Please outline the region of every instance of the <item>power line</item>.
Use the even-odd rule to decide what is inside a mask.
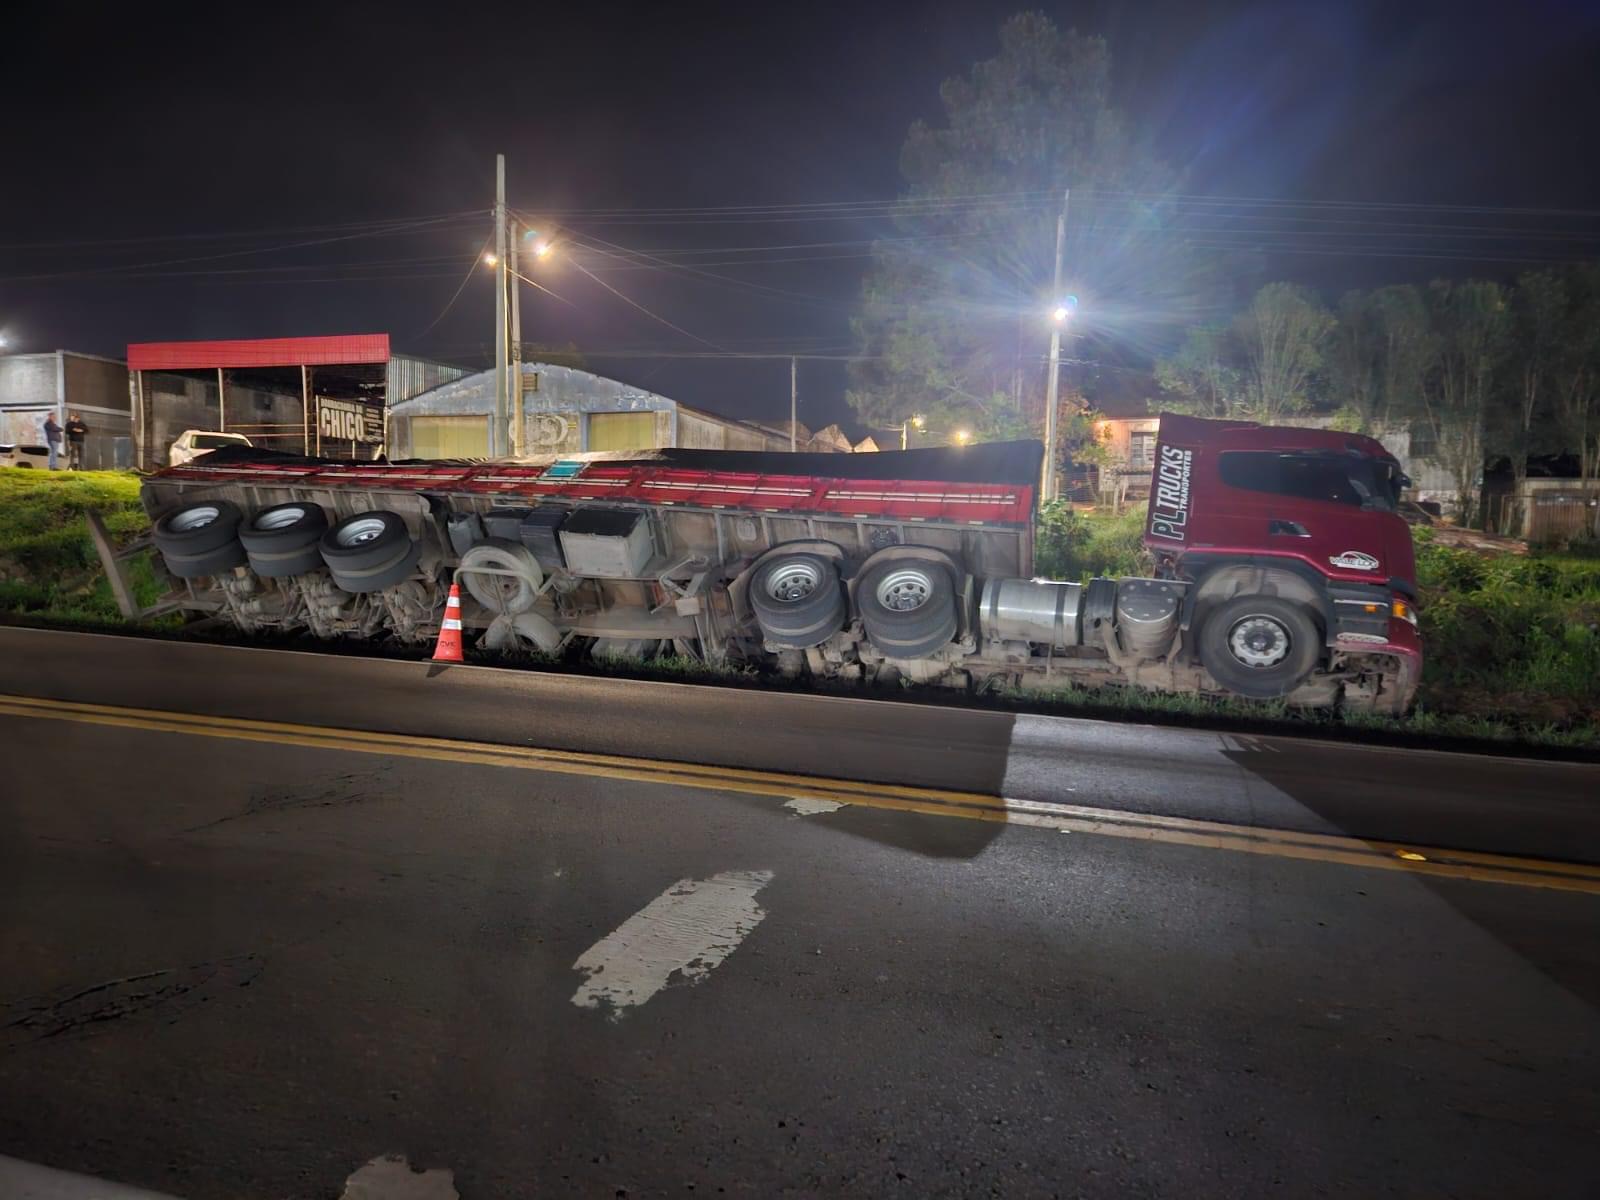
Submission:
[[[97,240],[70,240],[0,244],[0,250],[34,249],[93,248],[121,245],[135,245],[185,241],[221,241],[270,236],[284,236],[307,233],[332,232],[413,222],[486,216],[488,210],[477,209],[427,215],[376,219],[366,221],[257,230],[207,233],[180,233]]]
[[[453,218],[434,218],[381,227],[376,229],[284,244],[144,263],[114,265],[103,268],[56,272],[8,277],[0,281],[12,283],[102,275],[113,275],[125,272],[200,262],[214,261],[307,248],[366,238],[393,236],[412,230],[440,224]]]
[[[479,250],[475,253],[464,276],[446,304],[429,324],[418,334],[419,338],[426,336],[442,321],[457,301],[476,270],[493,237],[492,232],[486,238]]]

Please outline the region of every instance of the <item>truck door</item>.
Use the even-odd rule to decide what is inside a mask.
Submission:
[[[1303,559],[1324,575],[1382,583],[1388,576],[1385,524],[1376,511],[1393,514],[1393,497],[1383,477],[1389,467],[1367,456],[1328,451],[1225,450],[1218,455],[1214,508],[1208,515],[1218,545],[1248,553],[1281,555]]]

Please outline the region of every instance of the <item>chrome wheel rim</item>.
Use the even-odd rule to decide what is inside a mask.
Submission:
[[[381,536],[388,526],[381,518],[370,517],[357,520],[342,527],[337,537],[338,544],[347,547],[359,546],[370,542]]]
[[[822,573],[816,564],[801,561],[787,563],[768,577],[766,584],[767,593],[773,599],[783,603],[796,603],[805,599],[821,585]]]
[[[258,515],[254,523],[256,529],[265,531],[276,530],[291,526],[302,519],[307,511],[303,507],[297,507],[280,509]]]
[[[1292,642],[1288,629],[1274,618],[1259,614],[1246,616],[1237,621],[1230,630],[1228,641],[1229,651],[1239,663],[1253,669],[1266,669],[1277,665],[1286,659],[1290,653]]]
[[[175,516],[169,523],[171,529],[175,532],[186,532],[205,527],[215,522],[220,516],[220,509],[214,506],[205,506],[188,510]]]
[[[918,610],[927,603],[933,591],[933,582],[923,570],[903,568],[888,573],[878,584],[875,590],[876,599],[883,608],[892,611],[906,612]]]

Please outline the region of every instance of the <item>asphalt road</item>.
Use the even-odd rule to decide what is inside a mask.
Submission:
[[[1599,770],[913,708],[452,669],[432,678],[419,666],[8,631],[0,635],[0,692],[126,707],[0,714],[0,1155],[184,1197],[337,1197],[373,1161],[398,1155],[469,1200],[487,1197],[706,1195],[1593,1196],[1600,1188],[1600,893],[1381,869],[1264,836],[1260,846],[1100,835],[1092,824],[956,819],[861,802],[784,801],[785,779],[672,782],[613,761],[503,761],[422,739],[455,738],[914,784],[1014,797],[1013,816],[1060,803],[1373,838],[1385,820],[1430,845],[1584,860]],[[245,718],[407,735],[393,740],[330,733],[324,744],[240,724]],[[1338,753],[1371,800],[1345,803],[1318,756]],[[177,732],[136,709],[216,717]]]

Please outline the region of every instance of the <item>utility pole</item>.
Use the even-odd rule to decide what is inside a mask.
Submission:
[[[1050,347],[1046,408],[1045,451],[1040,502],[1051,500],[1054,494],[1061,331],[1065,318],[1060,314],[1064,244],[1070,189],[1063,192],[1063,201],[1056,228],[1053,288],[1051,299],[1053,324]]]
[[[797,357],[791,355],[791,412],[790,435],[790,453],[796,452],[797,447]]]
[[[495,392],[493,418],[489,442],[489,452],[492,457],[506,455],[508,444],[507,415],[508,368],[507,363],[507,252],[505,193],[505,156],[499,153],[496,167],[495,244],[497,289],[496,293]]]
[[[513,220],[509,228],[509,278],[511,331],[510,336],[510,394],[512,405],[512,428],[511,446],[514,457],[525,454],[525,417],[523,405],[522,344],[520,320],[519,253],[520,237],[517,225]]]

